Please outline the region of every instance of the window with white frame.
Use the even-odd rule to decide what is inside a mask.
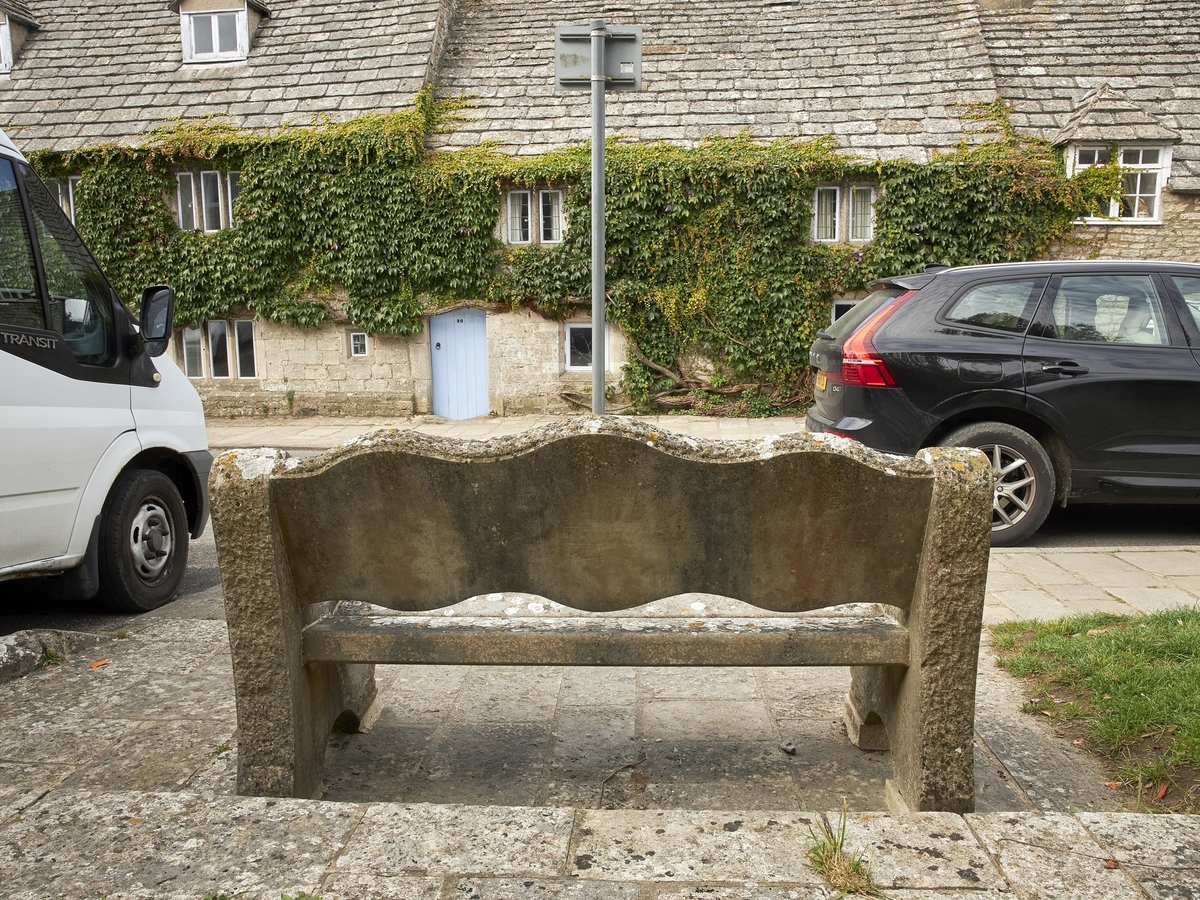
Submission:
[[[565,370],[570,371],[591,371],[593,358],[593,325],[589,323],[569,323],[564,326]],[[607,363],[611,356],[609,352],[610,332],[606,324],[605,329],[605,371],[609,370]]]
[[[864,243],[873,239],[874,231],[876,190],[872,185],[822,185],[814,192],[812,238],[819,242],[833,243],[845,240],[852,242]]]
[[[203,171],[198,173],[190,172],[177,173],[177,193],[176,197],[179,227],[185,231],[198,230],[213,232],[233,226],[234,202],[239,192],[240,172]]]
[[[507,241],[511,244],[526,244],[531,243],[531,192],[527,190],[509,191],[507,205],[508,209],[507,222]]]
[[[45,183],[51,194],[57,201],[60,207],[74,225],[76,219],[75,208],[75,197],[80,176],[70,176],[66,179],[60,179],[56,178],[46,179]]]
[[[1109,145],[1071,145],[1069,150],[1070,168],[1073,174],[1093,166],[1110,164],[1115,158],[1122,172],[1122,188],[1120,196],[1111,201],[1106,217],[1091,218],[1086,221],[1100,223],[1113,219],[1130,223],[1161,224],[1161,194],[1170,172],[1172,152],[1169,146]]]
[[[233,320],[210,320],[199,326],[192,326],[182,329],[180,345],[182,369],[189,378],[201,378],[205,376],[205,359],[208,377],[219,379],[251,379],[257,377],[255,321],[248,319]]]
[[[351,357],[366,357],[368,354],[368,335],[364,332],[351,332],[349,335],[349,348]]]
[[[11,72],[13,65],[13,51],[12,30],[8,15],[0,12],[0,74],[6,74]]]
[[[249,47],[249,36],[247,10],[245,3],[238,5],[233,1],[227,9],[189,9],[181,3],[180,12],[184,61],[194,63],[216,63],[241,61],[248,57]]]
[[[817,187],[814,198],[813,227],[813,235],[815,240],[821,242],[835,242],[839,240],[840,208],[841,191],[839,187],[833,186]]]
[[[541,190],[540,195],[540,206],[539,211],[541,244],[560,243],[563,235],[562,222],[562,190]]]
[[[850,193],[849,226],[849,240],[853,242],[866,242],[872,240],[873,236],[874,222],[875,191],[873,187],[867,186],[851,186]]]
[[[539,243],[544,244],[556,244],[562,242],[566,230],[563,206],[563,191],[555,189],[523,190],[508,191],[505,202],[504,240],[509,244],[515,245]]]

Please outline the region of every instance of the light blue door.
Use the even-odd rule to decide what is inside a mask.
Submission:
[[[451,419],[461,419],[484,415],[489,413],[487,374],[486,313],[481,310],[464,308],[430,318],[430,326],[434,414]]]

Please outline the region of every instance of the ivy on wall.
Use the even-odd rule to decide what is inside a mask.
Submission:
[[[465,301],[525,306],[557,319],[590,301],[590,154],[586,145],[520,160],[485,147],[452,153],[426,153],[425,140],[436,129],[451,128],[461,102],[437,103],[426,90],[409,111],[262,135],[207,122],[174,125],[151,133],[139,149],[104,146],[62,154],[34,153],[33,164],[44,177],[81,173],[76,206],[79,229],[124,298],[133,299],[151,282],[174,285],[181,324],[225,317],[243,309],[270,320],[311,328],[328,318],[335,301],[350,321],[371,333],[418,334],[423,311]],[[1042,258],[1070,234],[1075,218],[1103,208],[1119,188],[1119,167],[1097,167],[1068,180],[1061,156],[1045,142],[1015,132],[1000,101],[969,110],[980,130],[954,152],[925,163],[861,163],[838,151],[832,137],[758,144],[745,137],[711,139],[694,148],[612,142],[608,148],[606,222],[608,309],[631,343],[621,386],[633,405],[759,415],[806,401],[807,349],[835,296],[863,290],[876,277],[911,271],[931,262],[958,264]],[[211,234],[180,231],[173,210],[176,170],[197,167],[241,171],[235,227]],[[495,237],[502,190],[523,187],[562,186],[569,229],[558,246],[507,247]],[[815,244],[811,239],[812,201],[818,184],[872,183],[878,187],[874,240],[864,245]]]

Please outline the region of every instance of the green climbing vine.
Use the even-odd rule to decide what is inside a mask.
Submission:
[[[223,317],[245,310],[272,321],[313,328],[337,310],[370,333],[416,334],[426,311],[462,301],[527,307],[559,319],[590,301],[590,178],[587,146],[518,159],[485,147],[451,153],[425,151],[429,135],[452,127],[463,102],[435,102],[426,90],[408,111],[257,135],[214,122],[176,123],[151,133],[138,149],[103,146],[61,154],[34,153],[33,164],[45,178],[81,173],[76,206],[79,229],[124,298],[133,300],[147,283],[175,286],[181,324]],[[1120,188],[1119,166],[1094,167],[1069,180],[1058,151],[1013,129],[1000,101],[967,110],[978,129],[958,148],[927,163],[858,161],[838,151],[833,138],[757,143],[744,136],[710,139],[693,148],[612,142],[608,149],[606,210],[608,309],[631,343],[621,385],[632,406],[762,415],[807,400],[807,348],[837,295],[863,290],[874,279],[936,262],[957,264],[1029,259],[1048,255],[1081,215],[1101,210]],[[561,244],[507,247],[495,236],[502,192],[511,187],[563,187],[568,228]],[[240,171],[235,227],[209,234],[180,230],[171,207],[179,169]],[[813,192],[821,184],[869,184],[877,187],[875,238],[866,244],[818,244],[811,239]]]

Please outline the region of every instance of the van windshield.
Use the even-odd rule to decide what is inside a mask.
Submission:
[[[0,324],[37,329],[45,329],[44,313],[36,285],[36,272],[29,234],[23,216],[12,162],[0,158]]]
[[[50,303],[51,327],[62,334],[66,345],[80,364],[102,366],[111,365],[117,356],[111,291],[104,276],[57,203],[31,169],[26,173],[25,184],[37,233]]]

